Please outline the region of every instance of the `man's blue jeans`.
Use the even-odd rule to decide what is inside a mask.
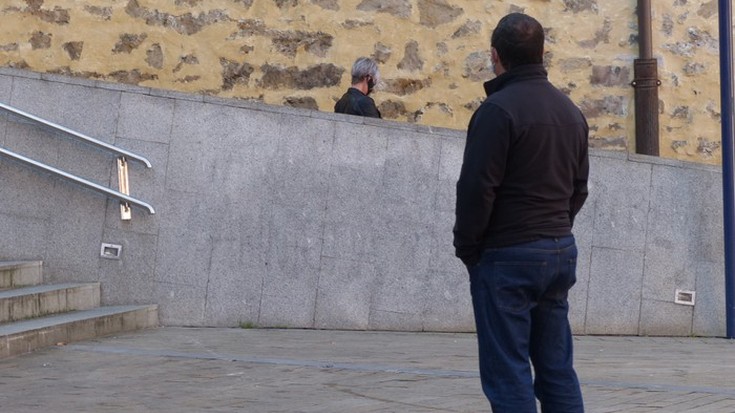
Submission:
[[[536,397],[540,402],[543,413],[578,413],[584,410],[579,382],[573,367],[572,335],[568,320],[568,292],[575,282],[577,249],[573,236],[561,238],[548,238],[507,247],[485,249],[479,263],[469,268],[471,289],[478,338],[480,373],[483,390],[490,402],[494,413],[536,413]]]

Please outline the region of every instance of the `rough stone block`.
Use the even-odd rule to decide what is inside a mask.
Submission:
[[[629,87],[630,83],[630,68],[626,67],[614,66],[607,65],[609,66],[593,66],[590,81],[591,85],[596,85],[610,87]]]
[[[628,104],[627,100],[625,96],[619,96],[609,95],[599,99],[592,99],[588,98],[583,100],[579,104],[583,113],[591,120],[598,117],[608,116],[619,117],[626,115]]]

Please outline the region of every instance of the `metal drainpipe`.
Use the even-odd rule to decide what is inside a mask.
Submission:
[[[631,84],[635,91],[635,109],[636,153],[657,156],[659,155],[659,129],[658,114],[659,110],[658,93],[658,87],[661,83],[658,78],[657,71],[657,60],[652,58],[651,13],[651,5],[650,0],[638,0],[637,8],[638,12],[639,40],[639,58],[634,61],[634,79]]]
[[[732,52],[732,11],[731,0],[719,0],[720,69],[721,95],[722,164],[724,236],[726,320],[726,332],[728,340],[735,338],[735,255],[733,242],[735,233],[735,196],[733,168],[735,162],[734,158],[733,115],[733,88],[732,79],[733,73]]]

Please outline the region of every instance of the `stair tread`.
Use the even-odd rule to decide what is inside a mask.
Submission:
[[[8,289],[0,291],[0,299],[12,298],[22,296],[61,290],[72,288],[88,286],[99,286],[100,282],[87,282],[85,283],[74,283],[52,284],[16,288],[12,289]]]
[[[100,307],[88,310],[76,311],[34,319],[18,321],[5,325],[0,326],[0,336],[7,336],[19,333],[41,329],[67,323],[86,320],[133,311],[156,307],[156,305],[128,305],[124,306],[110,306]]]

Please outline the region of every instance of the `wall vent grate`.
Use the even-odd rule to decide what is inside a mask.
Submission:
[[[676,289],[675,294],[675,298],[674,303],[684,305],[694,306],[695,302],[695,291],[688,290]]]

